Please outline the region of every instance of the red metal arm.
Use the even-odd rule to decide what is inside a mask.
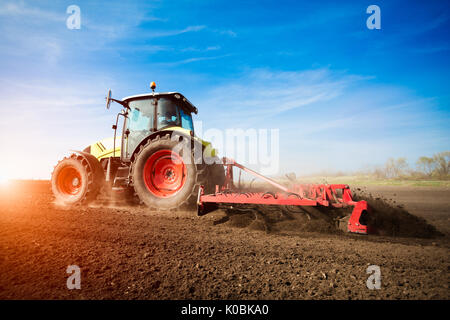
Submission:
[[[251,204],[305,206],[321,206],[339,208],[353,206],[354,208],[348,222],[348,231],[365,234],[368,234],[368,226],[361,223],[361,219],[364,214],[368,213],[370,209],[366,201],[361,201],[357,202],[353,201],[351,192],[348,185],[343,184],[295,185],[292,190],[279,184],[275,181],[256,172],[238,163],[231,159],[223,158],[224,164],[226,167],[226,177],[224,185],[220,188],[216,188],[216,192],[213,194],[204,195],[204,187],[200,187],[198,201],[198,214],[202,215],[217,208],[219,203],[230,204]],[[233,181],[233,167],[236,167],[257,177],[269,183],[285,193],[259,192],[241,192],[235,189]],[[338,190],[342,190],[342,197],[338,197]]]

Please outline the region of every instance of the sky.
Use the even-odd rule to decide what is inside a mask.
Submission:
[[[351,171],[383,164],[390,157],[406,157],[412,166],[419,157],[450,149],[450,72],[450,2],[441,0],[421,1],[241,1],[18,1],[0,0],[0,121],[1,177],[27,179],[48,179],[55,164],[72,149],[79,150],[100,139],[112,136],[111,126],[119,109],[117,104],[107,111],[103,100],[110,87],[115,98],[149,92],[149,82],[156,81],[158,91],[180,91],[200,110],[194,121],[202,121],[203,131],[210,128],[279,129],[279,174],[290,172],[302,174],[331,170]],[[71,4],[80,7],[81,29],[67,29],[66,22],[70,15],[65,11]],[[366,23],[370,15],[365,11],[370,4],[380,7],[381,29],[368,29]]]

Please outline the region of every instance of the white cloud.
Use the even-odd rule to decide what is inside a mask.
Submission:
[[[214,60],[219,59],[230,56],[232,54],[228,54],[224,55],[217,56],[201,57],[195,57],[181,60],[172,62],[159,63],[157,64],[161,66],[172,67],[180,65],[185,64],[202,61]]]
[[[344,89],[356,81],[364,79],[363,77],[334,73],[327,69],[323,69],[295,72],[274,72],[267,70],[262,69],[250,71],[240,78],[231,81],[215,88],[208,93],[206,98],[200,98],[201,104],[207,106],[215,106],[218,111],[218,118],[231,121],[237,125],[248,126],[292,109],[303,108],[313,104],[329,101],[341,95]],[[241,115],[236,119],[235,114]]]
[[[193,32],[197,32],[205,29],[207,27],[203,25],[196,25],[194,26],[189,26],[183,29],[173,30],[158,30],[150,32],[142,33],[141,36],[145,38],[154,38],[165,37],[174,36],[186,33]]]
[[[213,51],[220,50],[221,48],[221,46],[217,45],[215,46],[209,46],[205,48],[200,48],[191,46],[189,47],[184,48],[179,51],[183,52],[202,52]]]
[[[65,13],[57,13],[52,11],[39,9],[39,8],[27,6],[23,1],[18,1],[14,2],[5,2],[0,4],[0,16],[11,17],[32,18],[42,20],[47,20],[59,22],[65,21],[66,17]]]
[[[237,35],[234,31],[230,30],[219,30],[218,32],[221,34],[230,36],[231,37],[236,37]]]

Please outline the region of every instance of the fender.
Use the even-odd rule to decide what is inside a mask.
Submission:
[[[197,145],[202,148],[202,153],[204,149],[204,145],[201,142],[196,140],[195,137],[186,134],[177,130],[162,130],[154,133],[142,140],[133,152],[133,153],[129,160],[132,162],[133,161],[136,154],[139,150],[141,146],[146,144],[148,140],[153,139],[158,136],[163,136],[168,134],[171,135],[175,132],[178,135],[187,138],[187,139],[191,139],[192,145],[192,146]]]

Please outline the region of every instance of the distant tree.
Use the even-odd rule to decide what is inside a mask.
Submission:
[[[386,161],[384,170],[385,172],[385,177],[388,178],[394,178],[395,176],[395,160],[394,158],[390,158]]]
[[[406,158],[402,157],[396,159],[394,158],[389,158],[383,166],[378,166],[370,170],[372,176],[378,179],[416,178],[431,177],[435,179],[450,179],[450,151],[446,151],[434,154],[432,158],[424,156],[420,157],[416,162],[416,166],[417,170],[412,170],[408,165]]]
[[[398,158],[395,163],[396,176],[399,177],[407,175],[409,168],[406,158],[402,157],[400,158]]]
[[[442,179],[442,178],[446,178],[450,173],[450,151],[444,151],[446,152],[441,152],[434,155],[433,158],[435,164],[435,168],[434,170],[437,176]]]
[[[385,168],[383,168],[378,166],[376,167],[375,167],[372,173],[375,178],[378,179],[383,179],[387,178],[386,172]]]
[[[385,164],[385,169],[384,167],[385,175],[388,178],[398,178],[406,175],[408,171],[409,167],[407,163],[406,158],[402,157],[397,159],[391,158],[389,158]]]
[[[425,157],[427,156],[423,156],[419,158],[416,163],[417,166],[419,171],[427,176],[431,176],[434,170],[435,166],[435,162],[433,158]]]

